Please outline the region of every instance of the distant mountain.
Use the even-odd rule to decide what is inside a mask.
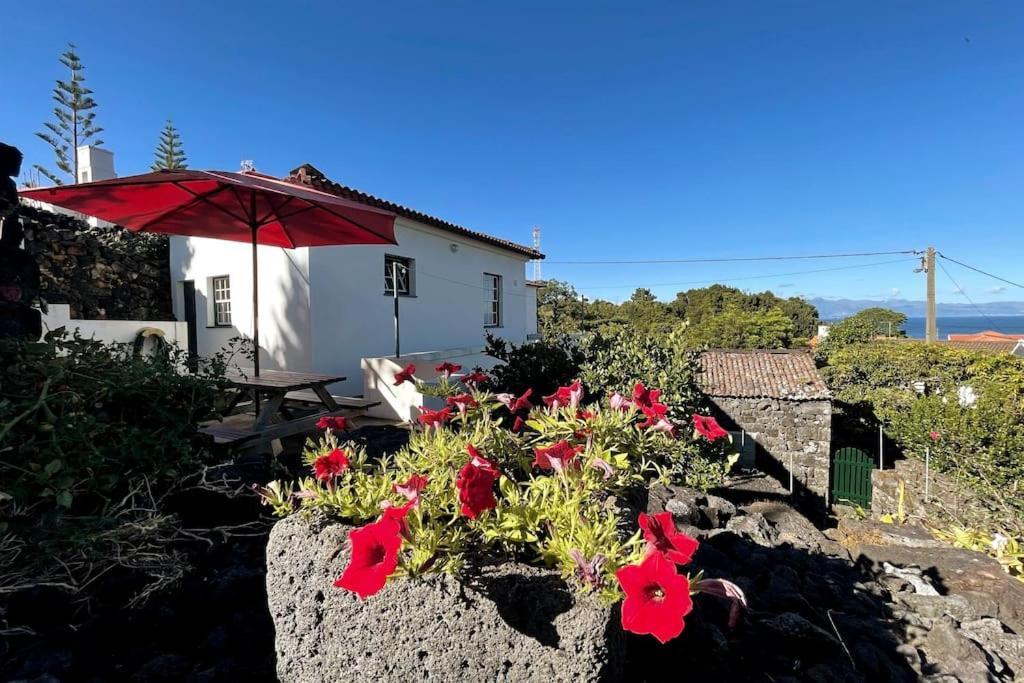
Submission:
[[[833,298],[813,298],[808,301],[816,307],[822,320],[836,320],[850,316],[866,308],[875,307],[883,307],[901,312],[912,318],[925,317],[925,301],[913,301],[902,299],[891,299],[882,301]],[[1011,302],[979,302],[976,307],[967,303],[937,303],[937,316],[978,316],[980,311],[985,315],[999,316],[1012,315],[1024,315],[1024,301],[1015,301]]]

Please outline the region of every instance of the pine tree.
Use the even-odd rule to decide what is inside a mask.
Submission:
[[[159,145],[155,151],[155,161],[151,168],[155,171],[163,169],[187,169],[186,156],[182,147],[181,136],[169,119],[161,133]]]
[[[58,104],[53,110],[55,121],[43,124],[47,130],[36,134],[54,149],[57,170],[70,177],[72,183],[78,182],[78,147],[85,144],[102,145],[102,140],[94,139],[103,129],[96,126],[94,121],[96,104],[91,96],[93,91],[84,86],[84,68],[73,44],[69,43],[67,50],[61,55],[60,62],[70,70],[70,80],[57,80],[52,97]],[[57,174],[35,163],[33,167],[55,184],[61,185],[65,180]]]

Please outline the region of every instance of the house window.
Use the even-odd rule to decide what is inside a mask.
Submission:
[[[228,276],[212,277],[213,322],[215,326],[230,326],[232,322],[231,317],[231,299],[230,279]]]
[[[502,286],[502,279],[500,275],[484,273],[483,277],[484,285],[484,323],[485,327],[501,327],[501,322],[502,308],[501,304]]]
[[[393,296],[395,292],[395,281],[397,277],[397,292],[399,296],[412,296],[414,291],[414,259],[391,255],[385,255],[384,262],[384,274],[385,294]]]

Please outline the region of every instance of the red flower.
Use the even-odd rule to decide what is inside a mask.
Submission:
[[[701,435],[713,442],[721,438],[728,436],[728,432],[721,427],[713,417],[694,414],[693,420],[696,431]]]
[[[435,367],[435,370],[446,378],[450,377],[452,373],[458,372],[462,369],[462,365],[450,363],[446,361]]]
[[[461,381],[468,386],[476,386],[486,382],[490,379],[489,376],[481,371],[478,370],[466,375],[461,378]]]
[[[396,483],[393,487],[393,491],[404,496],[409,500],[416,500],[429,482],[429,477],[418,474],[413,474],[405,483],[399,484]]]
[[[937,431],[930,431],[929,433],[929,437],[933,442],[937,442],[941,439],[941,434]]]
[[[660,389],[647,389],[642,382],[637,382],[633,391],[633,402],[638,408],[653,407],[662,393]]]
[[[425,426],[439,428],[451,419],[452,416],[450,407],[446,407],[436,411],[424,408],[420,408],[421,413],[418,418],[419,422]]]
[[[525,423],[521,417],[517,416],[515,419],[512,429],[513,432],[518,434],[524,429]]]
[[[383,511],[382,519],[389,519],[395,521],[399,526],[400,535],[407,540],[412,541],[410,530],[406,521],[406,517],[409,511],[419,501],[416,499],[412,499],[402,506],[395,506],[389,501],[385,501]]]
[[[504,393],[496,395],[497,400],[505,405],[511,413],[515,414],[520,411],[529,411],[533,407],[528,399],[532,394],[533,389],[528,389],[518,398],[512,394]]]
[[[589,410],[577,410],[576,418],[582,421],[586,421],[594,418],[595,413]]]
[[[624,566],[615,573],[625,595],[621,608],[621,622],[624,629],[637,634],[651,634],[663,644],[679,635],[685,627],[685,617],[692,609],[692,602],[689,591],[689,582],[686,576],[679,574],[674,564],[659,553],[651,553],[640,564]]]
[[[348,429],[348,422],[345,417],[337,416],[325,416],[320,418],[316,425],[317,429],[331,429],[340,431],[344,431]]]
[[[583,392],[581,381],[577,380],[567,387],[560,387],[552,395],[541,397],[546,406],[554,410],[564,407],[576,408],[582,398]]]
[[[647,419],[639,425],[642,428],[652,427],[660,421],[664,420],[667,413],[667,406],[660,403],[654,403],[648,406],[641,406],[641,410]]]
[[[533,465],[541,469],[559,472],[575,458],[578,453],[582,451],[582,446],[573,447],[567,440],[562,440],[546,448],[535,448],[535,458]]]
[[[314,472],[317,479],[323,481],[328,481],[341,474],[349,467],[349,459],[341,449],[335,449],[326,455],[318,457],[314,462]]]
[[[480,404],[473,398],[473,396],[467,393],[463,393],[455,396],[448,397],[446,401],[448,405],[456,407],[461,415],[465,415],[466,409],[476,407]]]
[[[384,586],[389,576],[395,571],[398,561],[398,553],[402,542],[399,522],[392,517],[384,516],[379,520],[349,532],[351,547],[351,559],[343,574],[334,582],[334,586],[355,592],[362,600],[380,591]]]
[[[495,508],[497,504],[493,491],[493,484],[501,475],[495,465],[481,456],[472,445],[466,445],[471,459],[460,471],[456,480],[456,487],[458,491],[461,507],[460,511],[463,516],[474,519],[486,510]]]
[[[640,514],[638,522],[644,537],[648,542],[653,550],[664,555],[668,559],[680,565],[688,564],[699,545],[698,541],[678,531],[675,525],[671,512],[666,511],[655,515]]]
[[[416,366],[410,363],[401,371],[394,375],[394,386],[399,386],[405,382],[414,382],[413,376],[416,371]]]

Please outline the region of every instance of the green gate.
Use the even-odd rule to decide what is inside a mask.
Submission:
[[[866,508],[870,506],[872,497],[872,489],[871,474],[875,466],[873,458],[863,451],[852,447],[846,447],[838,450],[833,454],[832,471],[832,493],[834,502],[848,502]]]

